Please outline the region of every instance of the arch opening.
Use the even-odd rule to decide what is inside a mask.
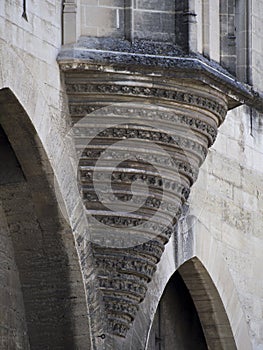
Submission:
[[[198,349],[210,349],[235,350],[237,349],[231,327],[225,309],[218,292],[211,278],[205,268],[197,258],[193,258],[182,265],[173,275],[167,284],[156,311],[149,336],[147,350]]]
[[[206,350],[207,348],[205,339],[200,321],[195,307],[190,294],[180,274],[176,271],[168,283],[161,298],[154,318],[148,344],[148,350],[163,350],[186,349],[190,350],[193,349]]]
[[[89,348],[89,331],[84,290],[78,259],[71,230],[59,212],[55,195],[52,188],[54,179],[53,172],[40,140],[27,114],[10,89],[1,89],[0,94],[0,192],[1,206],[11,239],[15,264],[17,268],[24,307],[28,342],[22,344],[23,349],[72,349],[85,343],[85,348]],[[8,347],[17,348],[12,342],[10,334],[7,341]],[[12,296],[8,300],[11,311],[13,301]],[[7,293],[12,293],[9,284],[7,286]],[[0,294],[5,295],[6,291],[1,288]],[[12,330],[12,324],[5,325]]]

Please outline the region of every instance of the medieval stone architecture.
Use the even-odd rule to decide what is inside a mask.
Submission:
[[[263,0],[1,0],[0,5],[0,349],[7,350],[176,350],[263,350],[263,62]]]

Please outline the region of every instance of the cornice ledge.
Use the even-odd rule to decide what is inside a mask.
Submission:
[[[251,96],[252,97],[245,101],[245,104],[252,108],[256,109],[258,112],[263,113],[263,94],[261,91],[257,91],[252,87],[249,85],[247,85],[247,88],[250,92]]]
[[[109,49],[95,49],[76,44],[71,46],[64,46],[57,57],[58,64],[63,72],[78,71],[84,72],[94,70],[109,72],[116,72],[128,74],[142,74],[145,76],[161,76],[165,78],[173,79],[178,78],[203,83],[212,87],[226,95],[228,99],[228,110],[232,109],[242,104],[246,104],[252,107],[263,113],[263,94],[255,91],[252,87],[239,81],[217,63],[204,58],[202,55],[194,54],[187,55],[180,52],[180,56],[155,53],[127,52]]]

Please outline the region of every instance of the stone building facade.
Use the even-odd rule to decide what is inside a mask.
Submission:
[[[0,349],[104,349],[161,350],[186,349],[263,350],[263,124],[262,65],[263,35],[262,30],[263,0],[146,0],[6,0],[0,2],[0,318]]]

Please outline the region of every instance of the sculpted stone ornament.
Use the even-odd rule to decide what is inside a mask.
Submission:
[[[252,104],[253,98],[252,93],[232,78],[227,72],[197,57],[168,57],[152,54],[146,59],[134,52],[123,53],[118,50],[75,49],[62,51],[58,59],[61,69],[64,74],[78,157],[78,179],[83,201],[90,224],[89,228],[96,267],[97,289],[97,300],[93,303],[105,311],[106,319],[102,321],[96,312],[90,315],[92,332],[110,337],[125,337],[147,292],[148,284],[152,277],[181,212],[182,206],[189,196],[190,188],[197,178],[198,170],[205,159],[208,149],[215,141],[217,129],[224,120],[227,110],[237,106],[245,100]],[[89,272],[84,270],[85,282],[89,286]]]

